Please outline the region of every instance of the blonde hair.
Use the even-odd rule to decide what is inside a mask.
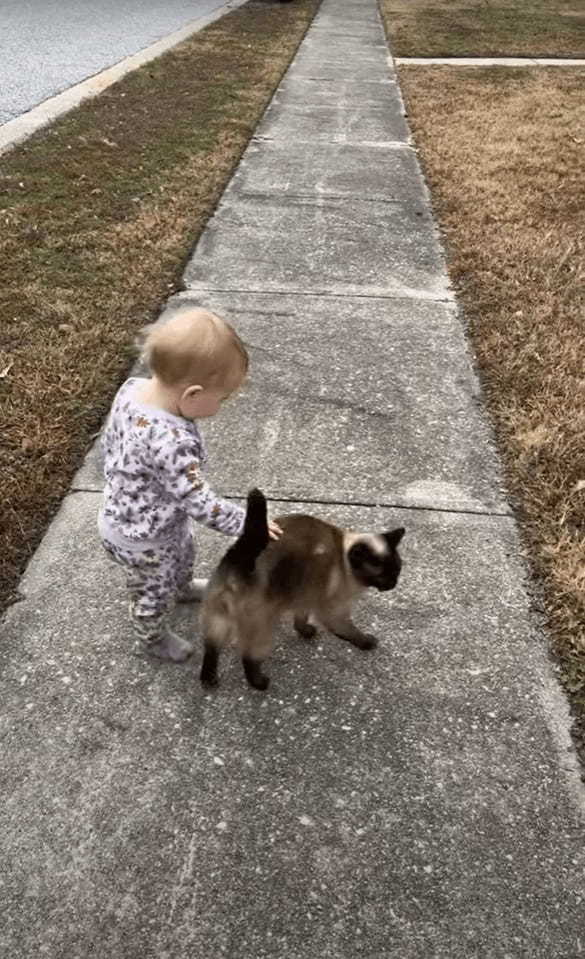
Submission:
[[[143,349],[143,355],[152,373],[166,386],[195,385],[236,389],[245,377],[249,362],[248,354],[242,341],[230,324],[208,311],[200,308],[182,308],[164,324],[157,324],[147,329]]]

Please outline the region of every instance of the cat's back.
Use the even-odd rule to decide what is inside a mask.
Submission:
[[[281,549],[285,552],[302,556],[307,559],[312,556],[327,556],[330,560],[334,561],[341,557],[343,541],[343,533],[338,527],[318,518],[303,514],[277,517],[276,521],[283,531],[283,536],[273,545],[277,551]]]
[[[300,514],[277,517],[276,521],[283,531],[279,540],[271,543],[261,556],[258,565],[264,587],[270,595],[290,599],[302,592],[326,589],[331,579],[332,573],[343,564],[343,534],[340,529],[320,519]]]

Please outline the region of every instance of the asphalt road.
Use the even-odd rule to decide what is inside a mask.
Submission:
[[[46,99],[120,61],[184,26],[188,22],[217,8],[223,0],[94,0],[0,0],[0,124],[22,114]]]

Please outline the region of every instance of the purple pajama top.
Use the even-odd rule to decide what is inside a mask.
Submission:
[[[206,481],[203,472],[207,459],[204,441],[195,422],[143,404],[136,397],[147,381],[140,378],[131,378],[124,383],[115,398],[102,439],[105,461],[104,505],[100,518],[100,528],[112,539],[139,545],[171,538],[182,530],[189,518],[229,535],[240,535],[246,513],[240,506],[217,496]]]

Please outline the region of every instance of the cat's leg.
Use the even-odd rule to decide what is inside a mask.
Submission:
[[[247,681],[253,688],[263,691],[269,687],[269,677],[262,671],[263,664],[270,654],[272,647],[272,629],[274,624],[272,621],[259,623],[252,620],[240,625],[242,664]]]
[[[218,675],[218,667],[221,649],[228,643],[231,633],[231,624],[228,617],[213,609],[208,606],[204,605],[201,618],[204,640],[204,656],[200,673],[200,680],[203,685],[209,687],[217,686],[219,682]]]
[[[294,617],[294,627],[297,633],[302,637],[306,639],[313,639],[317,633],[317,628],[310,620],[310,615],[306,613],[297,613]]]
[[[206,639],[204,646],[204,656],[200,673],[200,680],[203,686],[212,687],[219,685],[218,672],[218,667],[220,652],[219,648],[212,642]]]
[[[360,649],[365,650],[370,650],[375,648],[378,644],[377,637],[363,632],[352,622],[350,609],[338,610],[329,613],[322,617],[323,624],[330,632]]]
[[[245,676],[249,685],[260,691],[265,691],[268,687],[270,682],[269,678],[262,670],[263,661],[247,656],[242,656],[242,663]]]

